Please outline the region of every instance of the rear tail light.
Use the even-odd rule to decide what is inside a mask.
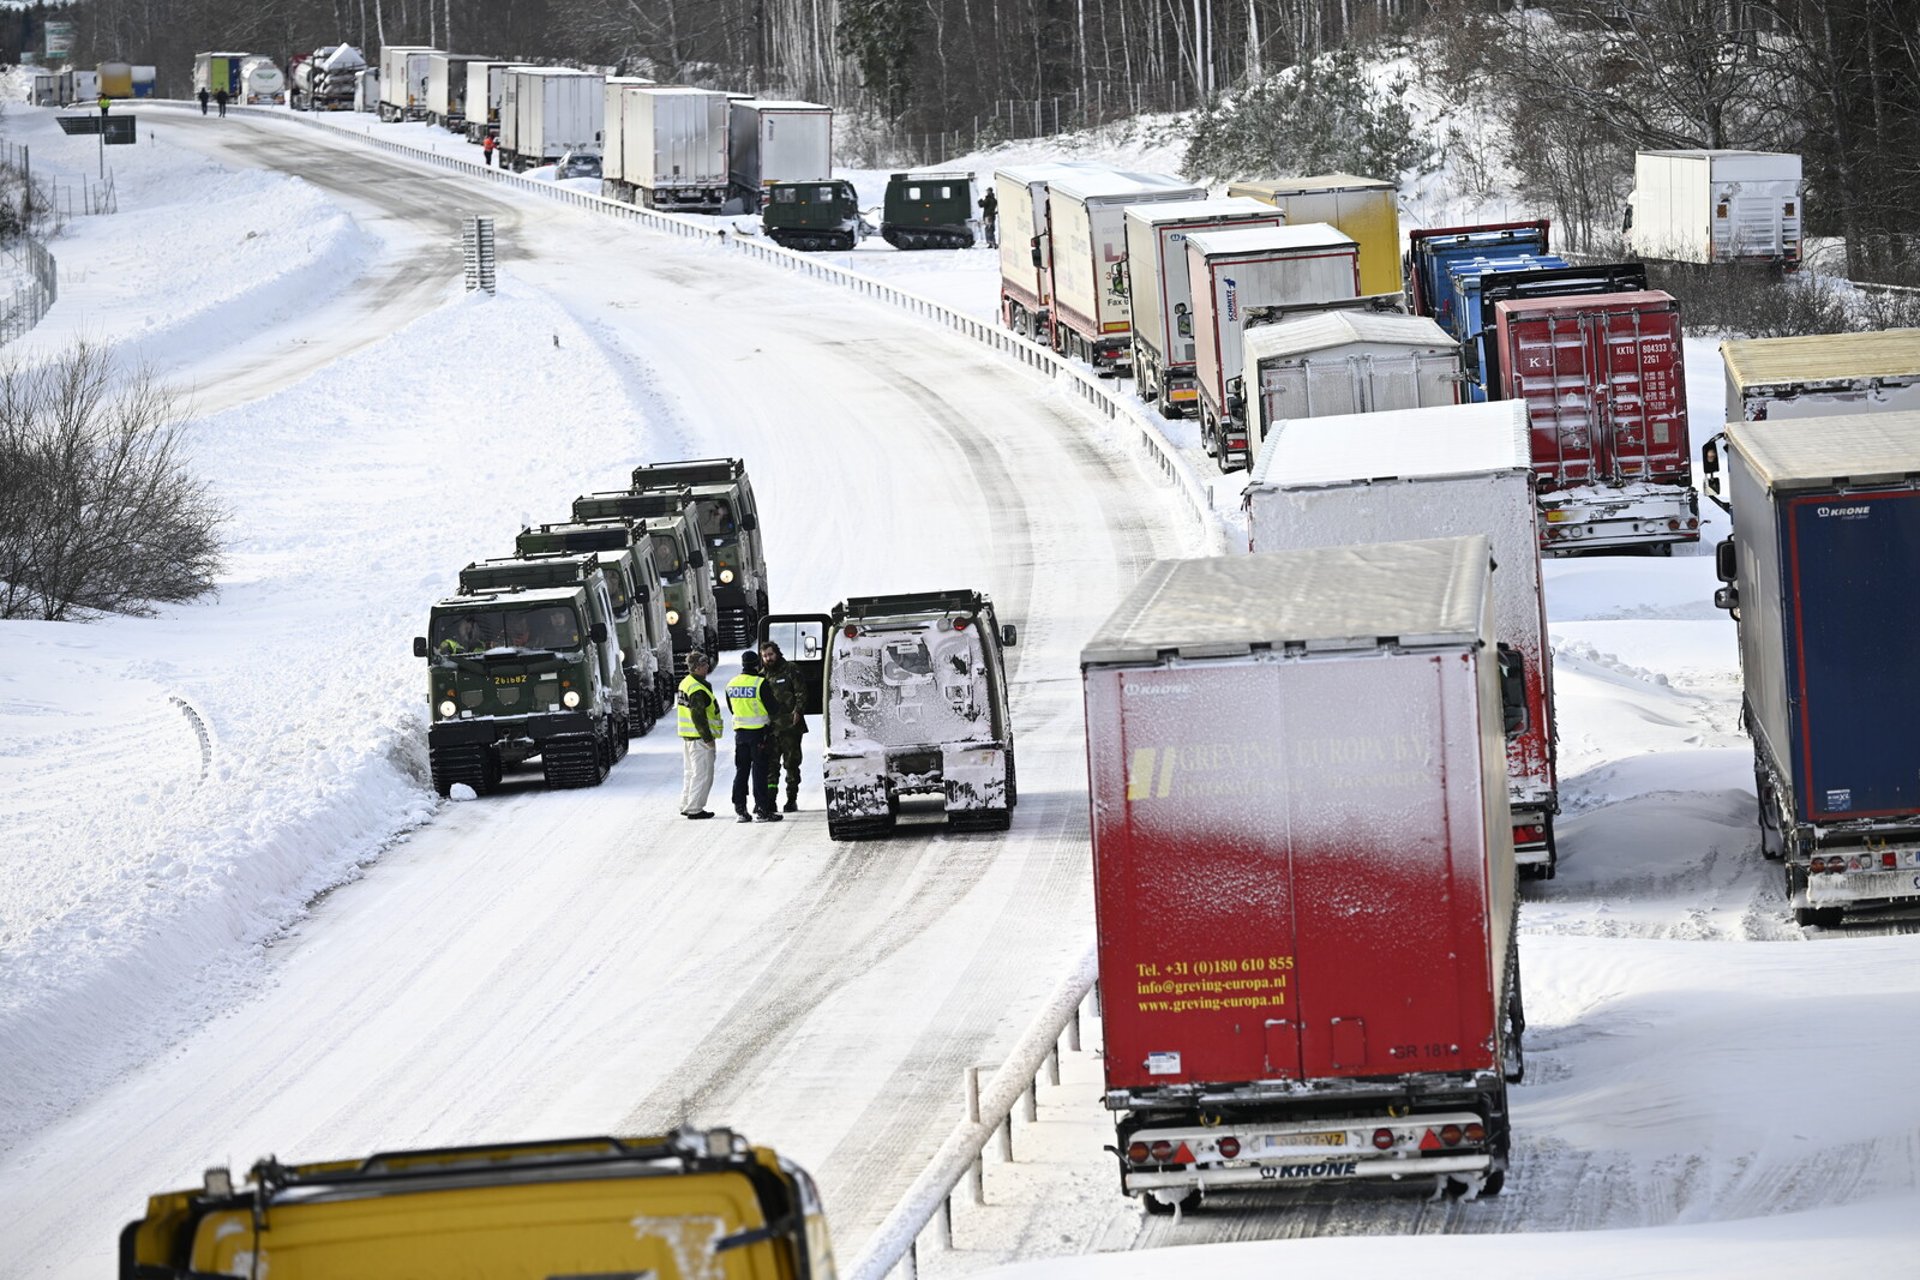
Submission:
[[[953,619],[952,625],[954,630],[959,631],[964,631],[970,623],[970,619],[962,617]]]
[[[857,638],[859,631],[857,626],[849,625],[844,628],[844,634],[846,638],[851,639]]]
[[[1143,1164],[1147,1162],[1150,1154],[1148,1144],[1140,1141],[1134,1141],[1127,1147],[1127,1157],[1133,1164]]]
[[[1469,1143],[1477,1144],[1485,1141],[1486,1133],[1484,1126],[1476,1121],[1465,1125],[1462,1134],[1464,1140]]]
[[[1390,1149],[1394,1144],[1395,1139],[1393,1133],[1390,1129],[1383,1127],[1375,1130],[1372,1136],[1372,1144],[1376,1149],[1384,1151]]]
[[[1439,1132],[1442,1142],[1449,1147],[1459,1146],[1462,1137],[1462,1127],[1454,1124],[1449,1124],[1442,1127]]]
[[[1536,842],[1544,838],[1544,827],[1540,825],[1520,825],[1513,828],[1513,838],[1517,844],[1523,844]]]
[[[1698,519],[1690,516],[1685,523],[1689,529],[1697,528],[1699,523]]]
[[[1173,1153],[1173,1148],[1170,1142],[1163,1140],[1152,1142],[1150,1149],[1153,1160],[1164,1162],[1170,1159]]]
[[[1881,856],[1881,866],[1887,868],[1894,868],[1897,864],[1897,855],[1892,852],[1884,852]]]
[[[1668,520],[1668,527],[1670,531],[1678,531],[1681,527],[1680,519],[1675,518]]]
[[[1238,1139],[1231,1136],[1220,1138],[1218,1145],[1218,1150],[1221,1157],[1225,1159],[1235,1159],[1240,1153],[1241,1145]]]
[[[1825,872],[1826,868],[1826,861],[1824,858],[1816,857],[1810,861],[1810,874],[1820,874]]]

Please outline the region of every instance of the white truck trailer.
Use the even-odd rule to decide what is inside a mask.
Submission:
[[[1249,461],[1247,414],[1242,377],[1245,329],[1252,324],[1271,322],[1289,314],[1358,301],[1358,243],[1329,224],[1315,223],[1296,227],[1268,227],[1203,233],[1187,238],[1196,345],[1195,368],[1203,442],[1223,472],[1245,465]]]
[[[430,56],[438,51],[426,46],[385,46],[380,53],[380,89],[379,118],[384,122],[425,119],[427,111],[427,90]]]
[[[500,110],[503,99],[506,71],[522,64],[492,60],[473,60],[465,68],[466,84],[463,94],[464,116],[463,131],[469,143],[480,144],[490,132],[497,138],[500,130]]]
[[[1085,360],[1099,369],[1118,372],[1130,366],[1132,325],[1126,270],[1127,237],[1124,212],[1127,207],[1205,199],[1207,189],[1167,175],[1091,172],[1059,176],[1049,184],[1046,236],[1050,243],[1051,287],[1051,344],[1057,352]]]
[[[500,141],[501,164],[519,171],[554,163],[567,154],[599,156],[603,130],[604,76],[572,69],[515,67],[506,71],[502,97]]]
[[[1232,198],[1135,205],[1125,210],[1127,292],[1131,303],[1132,362],[1136,393],[1167,417],[1177,417],[1191,409],[1198,395],[1194,372],[1192,305],[1185,246],[1188,235],[1223,229],[1285,225],[1284,212],[1253,199]]]
[[[1635,187],[1628,200],[1628,245],[1639,257],[1697,263],[1758,262],[1793,268],[1800,264],[1802,249],[1801,156],[1793,154],[1735,150],[1674,150],[1637,153]]]
[[[1064,163],[1050,163],[998,169],[994,175],[998,222],[997,235],[1001,277],[1001,321],[1004,326],[1029,339],[1044,340],[1049,331],[1052,299],[1050,244],[1047,234],[1049,183],[1057,178],[1110,171],[1097,167]]]
[[[1243,499],[1251,551],[1299,550],[1355,544],[1485,534],[1492,544],[1494,621],[1509,714],[1505,728],[1508,789],[1516,860],[1525,876],[1552,878],[1556,865],[1557,768],[1549,645],[1542,583],[1528,412],[1520,401],[1499,401],[1283,421],[1264,444]]]
[[[1920,409],[1920,328],[1871,332],[1728,341],[1720,345],[1726,371],[1728,422],[1832,416]]]
[[[728,184],[728,99],[725,93],[683,87],[628,84],[606,91],[605,109],[619,105],[620,121],[610,129],[620,138],[617,157],[610,149],[602,160],[602,190],[607,197],[647,207],[699,213],[719,213],[726,199]]]
[[[426,100],[426,119],[452,132],[464,132],[470,78],[467,70],[474,65],[506,65],[493,60],[475,55],[463,55],[434,51],[429,54]]]
[[[1456,404],[1461,383],[1460,344],[1429,317],[1344,310],[1305,315],[1245,330],[1242,366],[1251,401],[1248,406],[1251,453],[1257,455],[1276,421]]]
[[[804,182],[831,177],[833,108],[811,102],[732,98],[728,110],[728,170],[731,195],[742,200],[745,213],[758,212],[766,184],[777,182]]]

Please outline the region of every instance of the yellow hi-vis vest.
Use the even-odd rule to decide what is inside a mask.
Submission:
[[[710,688],[691,674],[687,674],[679,686],[675,701],[676,705],[679,736],[685,739],[700,739],[701,735],[694,719],[690,700],[695,693],[708,693],[709,699],[706,714],[711,738],[717,741],[723,734],[723,727],[717,699],[712,696]]]
[[[742,673],[731,680],[726,687],[726,697],[736,730],[765,729],[769,723],[770,715],[763,699],[764,676]]]

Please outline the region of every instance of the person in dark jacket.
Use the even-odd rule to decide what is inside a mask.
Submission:
[[[805,681],[798,669],[786,661],[779,646],[770,640],[761,645],[760,658],[766,681],[765,691],[770,714],[770,734],[767,788],[770,806],[779,782],[780,765],[784,762],[786,775],[785,812],[796,812],[802,753],[802,738],[807,732],[804,712],[807,702]]]
[[[215,92],[214,98],[218,108],[218,116],[224,119],[226,115],[229,98],[228,91],[223,88]]]
[[[207,89],[203,87],[198,90],[197,97],[203,116],[208,115],[208,107],[211,95]]]
[[[997,193],[989,186],[979,204],[982,214],[982,224],[986,245],[990,247],[997,247]]]

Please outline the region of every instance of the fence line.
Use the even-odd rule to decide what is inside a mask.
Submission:
[[[986,321],[869,276],[779,246],[677,215],[654,211],[469,160],[339,128],[285,110],[230,105],[229,112],[293,122],[413,160],[634,223],[670,235],[709,243],[887,304],[976,341],[1048,379],[1102,417],[1126,439],[1135,444],[1175,492],[1195,524],[1207,551],[1214,554],[1228,547],[1225,528],[1213,510],[1208,493],[1191,466],[1164,437],[1138,400],[1114,394],[1089,370],[1043,346]],[[193,104],[148,99],[148,104],[186,110]]]
[[[23,233],[4,246],[3,252],[24,277],[14,287],[0,317],[0,345],[22,336],[38,324],[57,299],[57,261],[44,243]]]

